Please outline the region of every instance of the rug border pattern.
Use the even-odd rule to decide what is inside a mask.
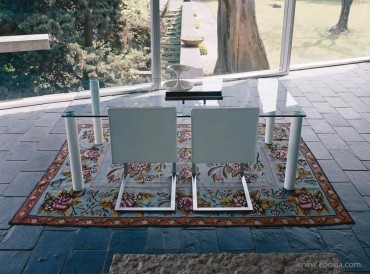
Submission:
[[[206,217],[137,217],[111,217],[107,218],[101,217],[65,217],[31,216],[28,215],[47,187],[51,179],[56,175],[68,154],[68,147],[67,142],[65,142],[49,169],[11,220],[10,224],[42,225],[59,226],[89,226],[112,227],[127,227],[150,226],[252,226],[307,226],[349,224],[355,223],[341,202],[339,197],[329,182],[327,178],[311,152],[301,137],[300,146],[300,150],[306,158],[314,174],[336,215],[328,216],[292,216],[280,217],[276,216],[272,217]],[[89,126],[88,124],[78,125],[78,130]],[[280,123],[279,125],[285,126],[288,124]]]

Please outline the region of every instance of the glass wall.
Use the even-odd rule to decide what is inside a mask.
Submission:
[[[136,1],[132,0],[62,1],[43,1],[1,0],[0,5],[0,36],[48,33],[50,37],[50,50],[9,53],[0,53],[0,100],[4,100],[49,94],[70,92],[88,89],[89,78],[98,78],[102,87],[126,85],[147,82],[151,82],[150,0],[144,0]]]
[[[342,2],[348,3],[353,1],[330,0],[297,0],[296,5],[293,40],[292,50],[291,65],[302,65],[315,62],[331,61],[343,59],[370,56],[370,27],[369,23],[370,5],[370,0],[354,0],[350,7],[344,7],[349,11],[347,24],[345,11],[343,17],[340,21],[340,17],[342,6]]]
[[[220,10],[218,0],[209,0],[205,1],[184,1],[182,8],[181,35],[182,41],[181,46],[180,63],[193,66],[195,71],[193,76],[209,76],[217,74],[230,74],[266,70],[277,70],[279,69],[285,1],[274,2],[269,0],[248,1],[234,0],[221,1]],[[173,6],[179,1],[172,0]]]
[[[294,25],[293,45],[290,65],[297,65],[348,58],[370,56],[370,28],[367,20],[370,13],[370,0],[347,0],[342,2],[353,2],[349,10],[347,28],[342,32],[337,26],[341,12],[342,0],[282,0],[278,1],[266,0],[243,1],[239,0],[205,0],[201,1],[163,0],[144,0],[46,1],[1,0],[0,5],[0,36],[48,33],[50,37],[50,50],[0,54],[0,101],[40,95],[72,92],[88,89],[88,80],[93,77],[99,79],[101,87],[113,87],[153,82],[153,73],[169,79],[175,75],[165,68],[170,64],[179,63],[194,67],[183,77],[194,78],[221,74],[239,78],[264,73],[284,73],[289,71],[289,24],[283,30],[283,22],[293,22],[293,7],[296,6]],[[151,26],[151,1],[160,5],[159,28]],[[160,62],[154,62],[156,68],[152,68],[152,61],[159,60],[156,50],[151,51],[151,44],[155,39],[159,40],[157,33],[161,34],[160,46],[161,74],[157,68]],[[287,13],[287,6],[292,7]]]

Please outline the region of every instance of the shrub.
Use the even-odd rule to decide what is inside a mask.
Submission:
[[[196,29],[199,29],[201,25],[201,23],[198,19],[197,21],[196,19],[195,24]]]
[[[206,55],[208,54],[208,50],[207,47],[205,43],[202,43],[199,45],[200,55]]]

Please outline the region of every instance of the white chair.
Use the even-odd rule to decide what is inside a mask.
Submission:
[[[177,155],[176,133],[177,127],[176,107],[169,108],[165,107],[149,107],[147,108],[110,108],[108,112],[110,127],[110,131],[112,158],[113,163],[124,164],[124,174],[120,188],[115,210],[136,211],[164,211],[175,210],[176,167]],[[171,181],[171,201],[169,207],[130,207],[120,206],[126,183],[127,171],[128,164],[133,162],[158,163],[172,163],[172,174],[169,178]]]
[[[250,108],[237,108],[193,109],[191,115],[192,139],[192,174],[193,210],[198,211],[231,211],[252,210],[253,208],[250,197],[244,174],[244,164],[248,162],[255,162],[257,153],[257,140],[259,113],[259,107],[254,107]],[[236,208],[230,207],[198,207],[196,171],[196,163],[240,163],[240,171],[241,179],[247,203],[247,207],[240,207]]]

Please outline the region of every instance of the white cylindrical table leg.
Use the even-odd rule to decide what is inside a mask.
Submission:
[[[274,126],[275,124],[275,117],[267,117],[266,120],[265,140],[265,143],[269,145],[273,143]]]
[[[80,191],[84,189],[83,180],[82,168],[78,138],[78,131],[77,126],[76,117],[72,116],[73,114],[69,117],[65,117],[65,121],[67,134],[67,138],[69,153],[70,164],[71,170],[73,190],[76,191]]]
[[[93,121],[94,137],[94,143],[97,145],[99,145],[103,144],[103,132],[102,123],[102,119],[100,118],[95,117],[94,119],[93,117]]]
[[[90,79],[91,103],[92,101],[92,115],[95,116],[99,116],[101,115],[100,104],[99,83],[100,82],[96,79]],[[99,145],[103,143],[103,136],[102,119],[99,117],[94,117],[93,119],[94,139],[94,144]]]
[[[287,158],[285,175],[284,188],[287,190],[293,190],[294,188],[296,177],[297,165],[300,145],[301,133],[303,117],[293,117],[291,123],[289,140],[288,147],[288,154]]]

